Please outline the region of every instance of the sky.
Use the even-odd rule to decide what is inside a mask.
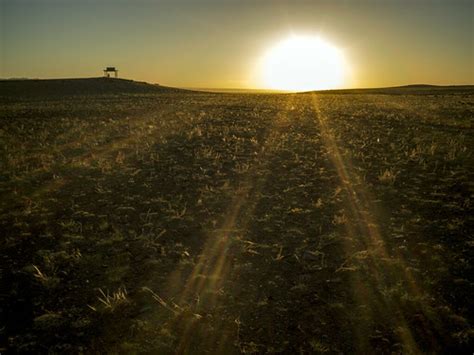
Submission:
[[[343,52],[348,71],[341,87],[380,87],[422,83],[433,84],[474,84],[474,1],[466,0],[255,0],[0,0],[0,78],[22,77],[35,78],[101,77],[104,66],[117,66],[120,77],[178,87],[227,88],[264,88],[260,75],[262,59],[275,44],[291,35],[308,35],[320,37]]]

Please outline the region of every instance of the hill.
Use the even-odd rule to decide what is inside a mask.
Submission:
[[[99,78],[81,78],[79,79],[42,79],[20,80],[0,80],[0,97],[21,97],[25,96],[29,97],[33,96],[42,97],[78,95],[139,94],[152,93],[174,92],[183,91],[180,89],[173,88],[125,79]]]

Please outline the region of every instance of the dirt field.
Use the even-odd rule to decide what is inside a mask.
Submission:
[[[51,96],[47,99],[29,95],[2,100],[0,110],[0,351],[44,353],[48,352],[188,353],[364,353],[472,353],[474,342],[474,265],[473,210],[474,90],[426,91],[421,94],[302,94],[298,95],[214,94],[173,91],[131,94]]]

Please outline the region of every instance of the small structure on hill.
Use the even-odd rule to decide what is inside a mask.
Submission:
[[[105,67],[107,68],[103,70],[104,74],[104,77],[110,78],[110,73],[114,73],[114,77],[117,78],[118,76],[118,69],[117,69],[114,67]]]

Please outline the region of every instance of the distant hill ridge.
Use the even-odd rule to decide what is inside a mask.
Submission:
[[[36,97],[40,98],[77,95],[102,95],[125,94],[170,93],[191,92],[191,90],[181,89],[125,79],[108,78],[100,77],[98,78],[43,79],[0,79],[0,98],[14,99],[20,97]],[[474,93],[474,85],[446,86],[441,86],[425,84],[414,84],[405,86],[378,88],[343,89],[331,90],[320,90],[316,91],[300,92],[300,94],[310,93],[327,94],[385,94],[389,95],[406,94],[430,94],[469,93]],[[215,92],[219,90],[212,89],[207,90],[203,89],[201,91]],[[231,90],[220,90],[222,92],[234,92]]]
[[[474,93],[474,85],[456,85],[444,86],[425,84],[409,84],[411,85],[398,86],[392,87],[372,88],[343,89],[310,91],[304,92],[300,92],[300,94],[314,93],[323,94],[385,94],[390,95],[413,94],[430,94],[469,93]]]
[[[39,97],[52,96],[85,95],[118,94],[134,94],[157,93],[184,91],[179,89],[125,79],[105,78],[80,78],[76,79],[34,79],[0,80],[0,97],[41,96]]]

